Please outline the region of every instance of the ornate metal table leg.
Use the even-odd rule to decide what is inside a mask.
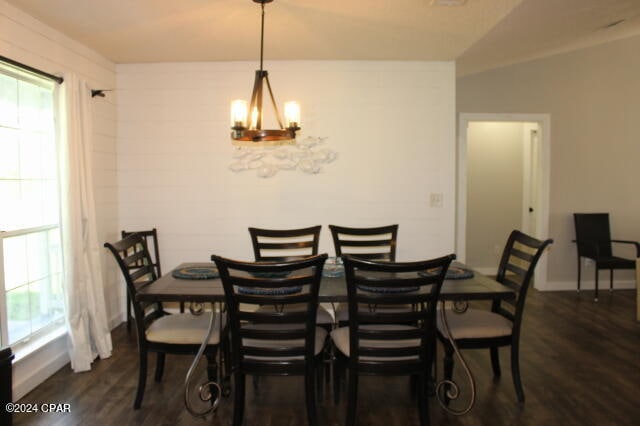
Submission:
[[[475,382],[472,374],[457,346],[455,341],[452,336],[447,322],[445,304],[443,300],[439,313],[445,336],[453,348],[455,355],[459,360],[470,383],[470,400],[467,406],[461,410],[452,410],[443,399],[443,393],[446,392],[446,397],[451,400],[459,399],[460,393],[460,387],[452,380],[444,379],[437,384],[436,389],[436,396],[442,408],[449,413],[455,415],[463,415],[469,412],[475,403],[476,393]],[[459,301],[454,304],[454,310],[459,313],[466,311],[466,304],[463,309]]]
[[[212,309],[210,321],[206,335],[187,373],[185,380],[185,385],[184,400],[187,411],[192,415],[196,417],[204,417],[213,412],[217,409],[222,393],[221,387],[218,383],[211,381],[202,384],[198,387],[200,400],[204,402],[210,401],[213,397],[211,391],[211,387],[215,387],[217,392],[215,399],[209,408],[203,411],[197,411],[191,406],[190,399],[189,384],[199,361],[205,350],[214,328],[216,315],[215,308],[215,304],[211,303]],[[201,314],[203,310],[193,309],[192,313],[197,315]]]

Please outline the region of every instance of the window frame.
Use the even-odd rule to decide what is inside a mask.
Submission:
[[[62,228],[62,219],[59,207],[56,215],[58,223],[49,223],[27,228],[23,228],[7,231],[0,228],[0,346],[11,346],[15,352],[41,339],[45,339],[50,334],[59,334],[61,327],[64,327],[65,315],[50,322],[41,328],[11,343],[9,339],[9,324],[7,300],[7,291],[5,287],[4,246],[4,239],[13,237],[17,237]],[[60,172],[57,158],[60,146],[58,127],[59,107],[58,99],[59,95],[58,86],[64,79],[46,73],[4,57],[0,55],[0,73],[10,77],[51,91],[53,106],[52,110],[53,132],[56,156],[56,185],[60,185]],[[63,261],[62,268],[62,281],[65,277]],[[61,203],[61,195],[58,191],[58,202]],[[63,304],[67,301],[63,296]],[[32,321],[31,314],[28,321]],[[12,127],[0,126],[11,129]],[[66,306],[62,307],[66,312]],[[61,247],[64,242],[60,241]]]

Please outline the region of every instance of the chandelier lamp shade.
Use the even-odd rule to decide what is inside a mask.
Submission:
[[[269,80],[268,72],[263,68],[265,4],[274,0],[251,0],[260,4],[262,9],[261,18],[260,63],[260,69],[256,70],[254,84],[250,102],[243,100],[233,100],[231,104],[231,137],[235,146],[257,146],[290,144],[295,143],[296,133],[300,128],[300,106],[296,101],[285,102],[284,107],[284,121],[280,115]],[[263,129],[263,93],[266,88],[280,129]]]

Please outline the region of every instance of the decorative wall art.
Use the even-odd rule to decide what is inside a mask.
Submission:
[[[249,171],[254,171],[258,177],[265,178],[273,177],[280,171],[298,171],[308,174],[319,174],[324,167],[337,159],[338,154],[327,146],[325,141],[328,137],[308,137],[299,141],[294,145],[286,145],[271,147],[238,147],[233,154],[234,161],[230,164],[229,169],[237,173]]]

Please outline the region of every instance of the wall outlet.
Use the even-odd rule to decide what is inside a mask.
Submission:
[[[584,266],[589,267],[594,265],[594,261],[592,259],[588,258],[583,258],[583,262]]]
[[[442,208],[443,206],[443,194],[441,193],[431,193],[430,196],[430,207],[435,208]]]

